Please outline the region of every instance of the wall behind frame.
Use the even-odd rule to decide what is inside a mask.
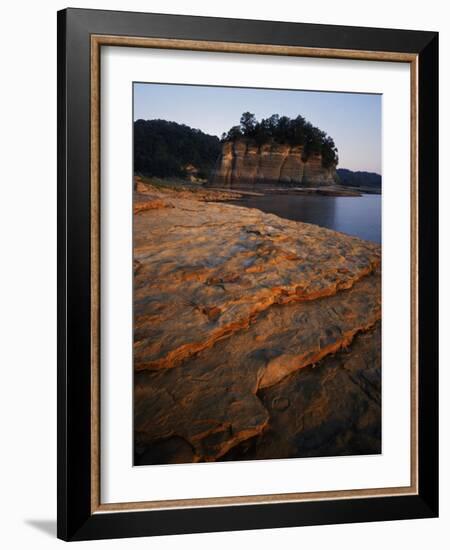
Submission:
[[[0,410],[3,450],[0,460],[2,539],[8,549],[32,547],[36,550],[58,548],[63,544],[55,539],[56,521],[56,10],[66,8],[69,3],[53,0],[40,5],[26,0],[19,4],[8,3],[3,10],[4,28],[0,39],[2,44],[2,84],[0,101],[2,162],[0,166],[2,189],[0,224],[2,267],[0,282],[2,344],[0,348],[2,371]],[[440,31],[440,97],[450,97],[450,33],[444,3],[434,0],[425,3],[413,0],[408,5],[382,0],[372,5],[355,0],[296,3],[289,0],[270,1],[264,0],[229,0],[225,3],[213,3],[206,0],[155,0],[151,2],[107,0],[87,1],[78,0],[75,7],[143,11],[287,21],[433,30]],[[431,544],[440,549],[450,534],[450,469],[441,469],[441,519],[431,520],[299,528],[265,531],[197,535],[85,543],[82,548],[93,549],[107,544],[109,549],[144,548],[200,550],[255,547],[262,549],[296,546],[353,550],[378,550],[384,546],[401,545],[411,550],[421,550]],[[450,232],[450,190],[441,184],[441,280],[447,280],[450,267],[448,236]],[[450,462],[450,400],[441,394],[441,465]],[[449,365],[449,352],[444,348],[450,325],[446,312],[450,306],[449,285],[441,287],[441,365]],[[441,122],[441,156],[443,163],[450,148],[450,132]],[[450,386],[450,371],[444,367],[441,372],[441,391]],[[449,104],[443,101],[440,108],[441,121],[450,121]]]

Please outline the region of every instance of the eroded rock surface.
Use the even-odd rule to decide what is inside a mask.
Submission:
[[[223,144],[221,153],[211,179],[212,185],[225,186],[244,184],[276,183],[306,185],[329,185],[336,182],[336,171],[334,165],[327,168],[323,166],[321,154],[313,154],[306,160],[303,155],[303,147],[298,145],[293,146],[286,144],[274,143],[264,143],[260,145],[249,139],[241,139],[234,141],[228,141]]]
[[[318,445],[306,443],[308,430],[328,433],[334,425],[344,441],[352,436],[343,434],[350,422],[362,424],[362,409],[373,405],[359,380],[372,380],[379,371],[380,346],[374,330],[381,317],[380,249],[377,245],[315,226],[286,220],[255,210],[230,205],[205,202],[148,189],[137,197],[135,204],[142,204],[134,220],[135,320],[134,364],[135,368],[135,459],[137,464],[152,463],[210,461],[225,458],[236,459],[249,455],[259,458],[327,453],[326,446],[318,434]],[[376,452],[377,430],[370,428],[375,434],[366,445]],[[348,396],[347,412],[335,413]],[[282,439],[287,434],[278,454],[275,433]],[[378,412],[369,413],[375,425],[380,422]],[[333,402],[333,390],[339,394]],[[280,427],[285,421],[293,425]],[[341,448],[333,443],[330,448]]]
[[[327,357],[313,368],[303,369],[292,374],[274,386],[260,391],[258,395],[269,416],[269,422],[261,434],[238,445],[222,458],[226,460],[330,456],[366,454],[376,454],[381,452],[381,328],[378,322],[370,331],[358,334],[349,348]]]

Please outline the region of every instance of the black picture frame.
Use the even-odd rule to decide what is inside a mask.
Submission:
[[[438,162],[438,33],[430,32],[184,16],[77,9],[58,11],[58,526],[58,537],[65,540],[79,540],[298,526],[438,517]],[[91,260],[90,129],[91,35],[108,35],[274,45],[361,51],[401,52],[418,55],[418,95],[417,114],[418,136],[418,363],[418,493],[414,495],[223,506],[92,513],[91,492],[93,480],[91,454]]]

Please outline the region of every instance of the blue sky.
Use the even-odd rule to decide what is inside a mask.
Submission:
[[[334,140],[339,151],[339,167],[381,173],[381,95],[287,90],[276,90],[164,84],[134,83],[134,119],[152,119],[159,118],[185,124],[200,129],[206,133],[219,136],[233,126],[239,124],[240,115],[246,111],[253,112],[258,120],[277,113],[281,116],[295,117],[299,114],[330,135]]]

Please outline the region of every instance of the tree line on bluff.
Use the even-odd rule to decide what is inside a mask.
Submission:
[[[322,158],[322,165],[326,168],[337,165],[338,161],[338,151],[333,139],[323,131],[313,125],[300,115],[292,119],[286,116],[281,116],[274,114],[267,118],[257,122],[255,115],[246,111],[241,117],[239,126],[234,126],[226,133],[222,133],[222,141],[234,141],[243,137],[252,140],[258,145],[269,142],[299,146],[303,146],[303,160],[307,161],[311,155],[320,154]]]
[[[337,149],[332,138],[299,115],[293,119],[275,114],[258,122],[253,113],[245,112],[240,119],[240,125],[232,127],[227,133],[223,133],[220,141],[217,136],[209,135],[198,129],[194,129],[186,125],[159,119],[134,121],[134,170],[136,174],[164,178],[171,177],[182,178],[186,177],[190,168],[195,167],[198,178],[207,179],[219,156],[224,142],[242,139],[250,140],[259,145],[269,142],[302,146],[304,161],[314,154],[320,154],[325,168],[338,164]]]

